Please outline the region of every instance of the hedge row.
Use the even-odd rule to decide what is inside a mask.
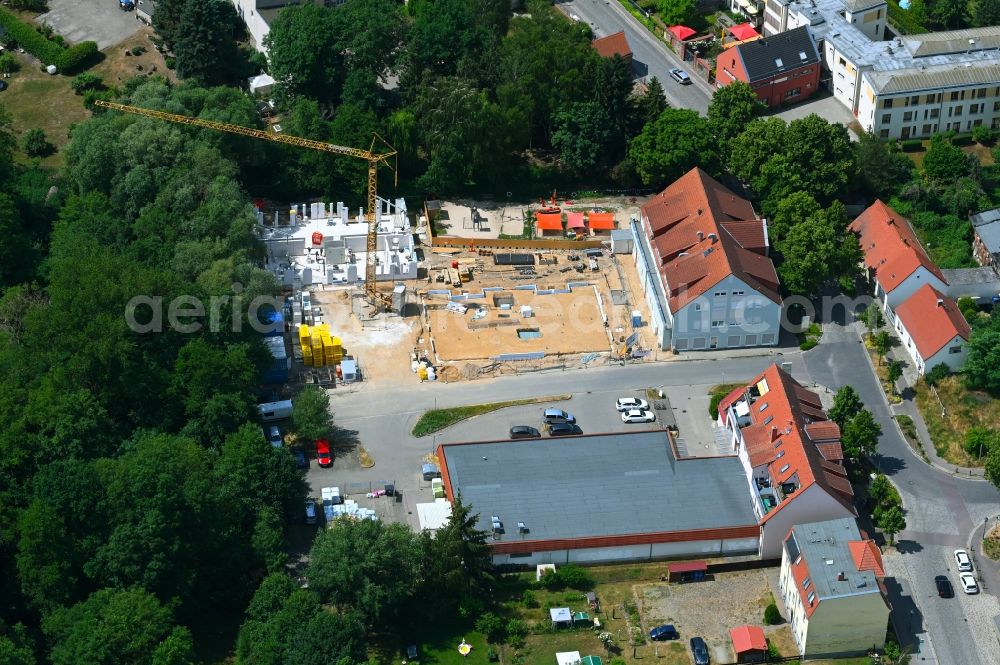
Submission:
[[[0,23],[18,45],[39,59],[43,65],[55,65],[60,72],[69,74],[86,68],[97,58],[98,51],[97,44],[92,41],[86,41],[69,48],[65,48],[43,36],[32,24],[24,22],[7,10],[0,8]]]

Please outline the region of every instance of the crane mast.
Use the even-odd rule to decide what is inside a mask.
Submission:
[[[192,117],[101,100],[95,100],[95,106],[170,122],[225,132],[365,160],[368,164],[367,179],[367,197],[366,218],[367,224],[365,282],[365,294],[368,301],[376,310],[387,307],[391,301],[390,297],[379,293],[376,287],[376,261],[379,208],[377,198],[377,173],[379,164],[385,163],[398,153],[378,134],[374,135],[370,149],[366,150],[358,148],[342,146],[319,141],[232,124]],[[374,152],[376,139],[390,149],[382,154]]]

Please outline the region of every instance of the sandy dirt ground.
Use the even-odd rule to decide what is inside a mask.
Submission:
[[[763,612],[772,597],[766,571],[749,571],[715,575],[713,579],[698,583],[680,584],[660,583],[636,586],[635,592],[646,629],[665,623],[674,624],[684,640],[696,635],[702,636],[708,645],[713,662],[736,662],[728,630],[739,625],[762,625]]]

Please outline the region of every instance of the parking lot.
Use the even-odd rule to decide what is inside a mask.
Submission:
[[[37,22],[41,24],[48,24],[56,32],[73,44],[88,40],[95,41],[101,50],[125,40],[142,28],[143,24],[136,19],[135,11],[122,11],[117,0],[48,0],[49,12],[38,17]]]

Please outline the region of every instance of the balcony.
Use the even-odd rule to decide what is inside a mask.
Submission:
[[[765,515],[777,507],[782,499],[772,486],[769,478],[754,478],[754,484],[759,511],[761,516]]]

